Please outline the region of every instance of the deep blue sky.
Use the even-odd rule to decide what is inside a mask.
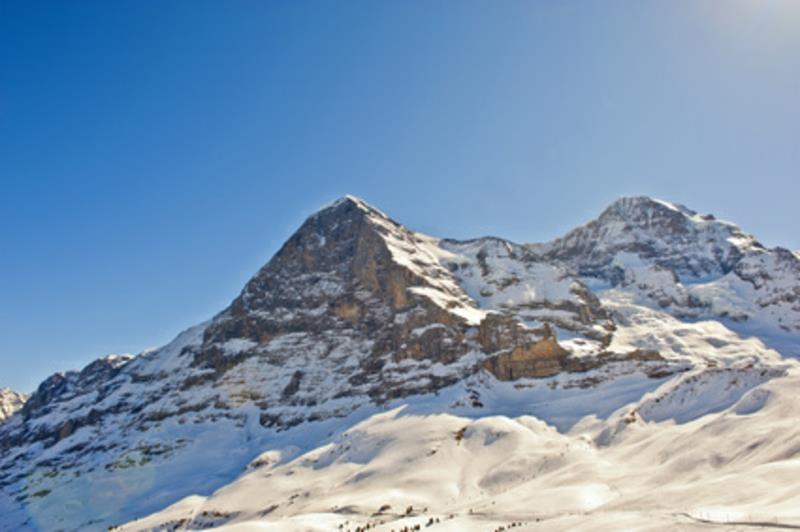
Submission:
[[[590,218],[620,194],[651,194],[735,221],[767,244],[800,248],[800,3],[793,1],[550,1],[508,2],[318,1],[41,2],[0,0],[0,384],[30,392],[42,378],[59,369],[76,368],[106,353],[133,352],[169,341],[177,332],[220,311],[312,210],[345,192],[361,196],[413,228],[440,236],[465,237],[494,234],[520,241],[547,240]]]

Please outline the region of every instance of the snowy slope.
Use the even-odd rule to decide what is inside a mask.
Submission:
[[[754,338],[742,339],[716,321],[687,324],[666,314],[634,304],[628,294],[618,292],[604,302],[619,320],[613,347],[620,350],[658,350],[681,369],[672,374],[649,376],[633,365],[587,374],[520,381],[510,386],[484,375],[442,391],[438,397],[407,398],[401,406],[387,405],[388,412],[377,413],[330,438],[323,445],[297,457],[297,448],[269,450],[251,462],[240,478],[207,497],[193,496],[149,517],[123,526],[122,530],[158,530],[179,524],[189,529],[220,525],[233,530],[317,530],[352,529],[369,524],[381,531],[434,522],[434,530],[489,530],[522,522],[525,529],[579,528],[612,530],[648,522],[658,529],[685,527],[701,520],[800,523],[796,510],[800,489],[787,490],[796,471],[797,431],[791,412],[798,407],[795,389],[800,378],[800,364],[786,360]],[[722,482],[736,482],[737,490],[719,488]],[[752,485],[751,469],[763,480]],[[587,388],[586,379],[598,379]],[[693,471],[688,480],[682,472]]]
[[[770,417],[786,413],[797,364],[783,357],[797,355],[800,278],[797,254],[764,247],[733,225],[664,201],[623,197],[592,222],[548,244],[517,244],[493,237],[457,242],[415,233],[359,199],[347,196],[314,213],[250,281],[228,308],[161,348],[134,356],[108,356],[80,370],[52,375],[0,428],[0,528],[27,530],[98,530],[131,520],[133,530],[168,524],[196,527],[240,523],[275,530],[367,522],[387,498],[392,515],[425,505],[452,529],[507,525],[515,514],[532,527],[537,517],[568,526],[581,522],[580,514],[602,507],[610,527],[648,516],[668,526],[698,518],[681,498],[664,499],[664,510],[648,514],[645,502],[629,511],[634,495],[617,493],[629,472],[633,489],[656,487],[634,471],[624,472],[625,453],[640,448],[644,470],[657,475],[646,439],[627,447],[630,434],[664,434],[665,439],[701,438],[700,424],[715,422],[768,431],[788,421]],[[553,492],[542,495],[544,513],[525,502],[543,486],[510,470],[537,468],[541,463],[566,465],[543,476],[553,483]],[[510,433],[509,445],[492,446],[490,432]],[[423,518],[394,516],[392,529]],[[767,409],[774,394],[785,407]],[[584,469],[597,459],[609,469]],[[457,442],[452,433],[468,425],[464,437]],[[622,506],[607,510],[612,498]]]
[[[728,404],[722,411],[680,423],[644,421],[642,404],[625,407],[612,416],[612,421],[600,423],[588,419],[568,433],[561,433],[535,417],[486,416],[474,419],[444,414],[421,416],[400,408],[374,416],[350,428],[329,443],[289,461],[275,463],[276,453],[259,457],[240,478],[207,497],[190,497],[152,516],[124,525],[121,530],[138,531],[179,525],[191,529],[215,526],[230,530],[351,530],[364,526],[387,531],[420,524],[435,530],[490,530],[520,522],[524,530],[615,530],[646,525],[651,530],[683,529],[705,522],[800,526],[800,487],[795,481],[800,472],[797,386],[800,378],[796,363],[786,376],[756,388]],[[698,404],[701,400],[692,396],[702,385],[684,391],[669,383],[655,392],[661,397]]]

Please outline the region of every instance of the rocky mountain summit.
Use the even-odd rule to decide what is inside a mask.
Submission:
[[[729,407],[754,387],[786,373],[789,356],[800,355],[800,257],[782,248],[767,249],[736,226],[673,204],[644,197],[619,199],[594,220],[547,244],[519,244],[493,237],[464,241],[434,238],[410,230],[359,199],[347,195],[312,215],[243,289],[230,306],[206,322],[183,332],[169,345],[134,356],[108,356],[81,370],[55,374],[44,381],[29,399],[0,391],[0,529],[100,529],[154,512],[191,493],[213,491],[236,477],[264,450],[281,449],[271,460],[283,462],[335,436],[352,423],[400,404],[417,404],[420,412],[445,412],[468,416],[534,414],[565,432],[587,415],[605,418],[636,399],[629,420],[660,420],[667,416],[695,416]],[[685,398],[703,386],[719,387],[725,391],[702,404]],[[620,429],[608,426],[603,441]],[[681,401],[676,411],[664,407]]]
[[[26,395],[14,391],[3,387],[0,391],[0,423],[2,423],[9,417],[17,411],[21,409],[27,399]]]
[[[604,210],[598,218],[551,242],[531,247],[548,259],[566,263],[583,276],[600,278],[616,283],[623,281],[625,270],[619,259],[620,254],[635,255],[642,261],[672,272],[682,279],[698,279],[723,275],[731,271],[747,251],[765,249],[756,240],[733,224],[717,220],[713,215],[702,215],[684,206],[644,197],[623,197]]]
[[[547,244],[532,245],[531,249],[545,260],[564,263],[589,283],[598,282],[629,290],[650,305],[654,305],[682,318],[721,318],[739,332],[757,335],[775,347],[789,351],[793,355],[800,353],[800,284],[800,260],[796,254],[783,248],[768,249],[734,224],[718,220],[712,215],[702,215],[686,207],[644,197],[632,197],[619,199],[594,220]]]

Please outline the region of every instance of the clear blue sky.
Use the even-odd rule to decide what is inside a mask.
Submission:
[[[413,228],[440,236],[465,237],[494,234],[520,241],[545,241],[592,217],[619,194],[650,194],[734,220],[767,244],[800,248],[800,1],[533,1],[519,2],[311,1],[43,2],[0,0],[0,384],[29,392],[52,371],[79,367],[106,353],[134,352],[169,341],[177,332],[220,311],[312,210],[345,192],[360,196]]]

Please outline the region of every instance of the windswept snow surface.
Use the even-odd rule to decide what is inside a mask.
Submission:
[[[603,423],[589,417],[564,434],[536,417],[485,416],[473,419],[447,414],[420,415],[402,407],[374,415],[337,436],[330,442],[283,463],[277,455],[258,458],[240,478],[207,497],[195,496],[184,499],[161,512],[123,526],[121,530],[160,530],[176,524],[191,529],[218,526],[225,530],[352,530],[369,524],[371,529],[387,531],[431,523],[430,530],[492,530],[520,522],[522,530],[657,530],[702,528],[702,521],[743,525],[800,526],[800,426],[796,422],[800,373],[794,363],[784,377],[771,380],[738,397],[723,410],[680,423],[674,421],[648,422],[636,413],[644,408],[629,404]],[[681,400],[701,402],[706,398],[690,396]]]

